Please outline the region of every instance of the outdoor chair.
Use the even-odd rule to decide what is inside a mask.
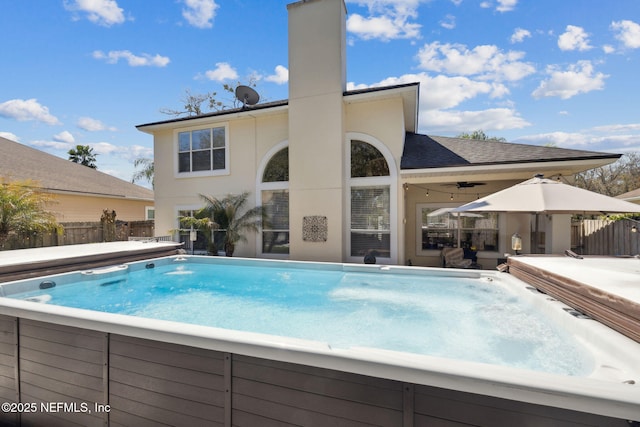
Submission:
[[[477,268],[473,260],[465,258],[465,251],[461,248],[443,248],[442,253],[443,262],[443,266],[449,268]]]

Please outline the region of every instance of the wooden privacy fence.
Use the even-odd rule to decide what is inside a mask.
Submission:
[[[106,241],[103,224],[99,222],[77,222],[59,223],[62,227],[60,232],[39,233],[31,236],[12,236],[5,244],[2,250],[69,245],[88,243],[97,243]],[[149,238],[154,236],[154,220],[146,220],[144,221],[116,221],[115,226],[115,241],[125,241],[130,239],[130,237]]]
[[[614,256],[635,255],[640,254],[640,230],[633,232],[631,227],[640,225],[631,220],[619,220],[615,221],[600,219],[576,221],[572,223],[572,246],[576,252],[585,255],[605,255]]]

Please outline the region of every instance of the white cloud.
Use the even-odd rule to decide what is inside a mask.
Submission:
[[[364,40],[375,39],[386,41],[393,39],[406,39],[419,38],[421,25],[415,22],[410,22],[410,20],[417,17],[417,9],[419,4],[425,0],[349,0],[348,3],[356,3],[360,5],[367,6],[370,16],[366,17],[356,13],[350,14],[347,20],[347,30]]]
[[[495,9],[500,12],[505,12],[512,11],[516,7],[518,0],[498,0],[498,5]]]
[[[184,0],[185,8],[183,9],[182,14],[189,24],[198,28],[211,28],[213,25],[212,20],[214,19],[216,10],[219,7],[214,0]]]
[[[595,73],[591,61],[583,60],[569,66],[566,71],[559,70],[556,65],[547,67],[547,72],[550,76],[550,78],[541,82],[537,89],[532,92],[533,98],[552,97],[559,97],[562,99],[568,99],[576,95],[583,93],[587,93],[594,90],[600,90],[604,88],[604,81],[609,76],[602,73]]]
[[[10,132],[4,132],[0,131],[0,137],[16,142],[19,142],[19,137],[16,135]]]
[[[113,127],[107,127],[104,123],[99,120],[88,117],[82,117],[78,119],[76,124],[79,128],[88,131],[104,131],[102,130],[116,131],[117,129]]]
[[[613,21],[610,27],[616,33],[615,38],[622,42],[625,47],[634,49],[636,48],[640,48],[640,24],[629,20]]]
[[[385,41],[396,39],[401,39],[418,38],[421,25],[409,23],[403,20],[393,19],[386,16],[373,17],[365,18],[357,14],[351,14],[347,20],[347,30],[365,40],[378,39]]]
[[[602,49],[605,54],[610,54],[615,52],[615,48],[613,46],[609,45],[603,45]]]
[[[66,142],[60,141],[36,140],[28,144],[34,147],[47,148],[57,150],[68,151],[73,145]]]
[[[216,63],[216,69],[205,71],[205,77],[209,79],[209,80],[221,82],[227,80],[238,79],[238,74],[236,70],[229,65],[231,64],[224,62]]]
[[[450,133],[454,133],[467,132],[474,129],[482,129],[486,131],[513,129],[523,128],[532,125],[517,114],[515,110],[507,108],[494,108],[485,110],[473,111],[455,111],[431,110],[420,113],[420,123],[422,128],[429,133],[439,132]]]
[[[104,26],[109,27],[114,24],[122,24],[125,20],[123,9],[119,7],[115,0],[73,0],[64,2],[64,7],[68,10],[75,13],[86,13],[87,17],[91,22]],[[76,17],[75,19],[80,19]]]
[[[515,81],[519,80],[536,71],[532,65],[520,60],[525,56],[524,52],[512,51],[504,52],[494,45],[481,45],[469,50],[465,45],[434,42],[421,47],[417,56],[420,63],[419,67],[426,70],[462,75],[475,75],[482,79],[489,79]]]
[[[448,29],[454,29],[456,26],[456,17],[452,15],[448,14],[447,14],[444,19],[440,21],[440,24],[443,28]]]
[[[561,50],[566,51],[576,50],[583,51],[591,49],[593,46],[589,45],[588,35],[582,27],[567,25],[565,33],[561,34],[558,39],[558,45]]]
[[[591,128],[595,131],[600,132],[612,133],[627,132],[640,132],[640,123],[634,123],[630,124],[618,124],[598,126]]]
[[[26,100],[20,99],[13,99],[0,104],[0,116],[2,116],[20,121],[38,121],[50,125],[57,125],[61,124],[59,120],[49,112],[48,107],[42,105],[35,99],[30,99]]]
[[[68,144],[72,144],[76,141],[72,134],[68,131],[63,131],[53,136],[54,141],[68,143]]]
[[[578,132],[567,132],[559,131],[523,136],[518,138],[513,142],[530,143],[538,145],[554,143],[557,147],[597,150],[602,150],[610,152],[630,151],[635,146],[636,150],[640,134],[623,134],[619,135],[611,134],[603,134],[597,127]]]
[[[170,61],[169,57],[165,57],[158,54],[154,56],[144,53],[140,55],[136,55],[127,50],[111,51],[105,53],[99,50],[95,50],[92,55],[95,59],[104,60],[110,64],[114,64],[118,63],[120,59],[126,60],[128,64],[133,67],[147,66],[160,67],[164,67],[168,65]]]
[[[277,65],[275,68],[275,73],[266,77],[265,80],[271,82],[278,84],[284,84],[288,82],[289,76],[289,72],[287,68],[281,65]]]
[[[465,101],[482,94],[489,95],[494,91],[494,87],[490,83],[474,81],[466,77],[459,76],[451,77],[440,75],[433,77],[425,73],[420,73],[416,74],[406,74],[399,77],[390,77],[372,85],[356,85],[350,82],[347,86],[347,90],[362,89],[369,87],[382,87],[386,86],[410,83],[419,82],[423,88],[429,89],[420,95],[420,110],[445,109],[454,107]]]
[[[517,43],[523,42],[525,38],[529,38],[532,37],[531,32],[525,29],[520,28],[516,28],[510,38],[510,41],[512,44]]]

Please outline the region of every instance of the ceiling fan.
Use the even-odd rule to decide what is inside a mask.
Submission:
[[[442,184],[445,186],[454,186],[458,188],[458,189],[467,188],[472,188],[476,186],[486,185],[486,183],[482,182],[472,182],[462,181],[457,183],[449,184]]]

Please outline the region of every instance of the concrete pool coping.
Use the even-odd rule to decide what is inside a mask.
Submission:
[[[57,246],[6,251],[0,251],[0,283],[16,280],[66,272],[76,270],[105,266],[163,256],[174,255],[183,244],[175,242],[157,241],[150,239],[145,241],[125,241]]]

